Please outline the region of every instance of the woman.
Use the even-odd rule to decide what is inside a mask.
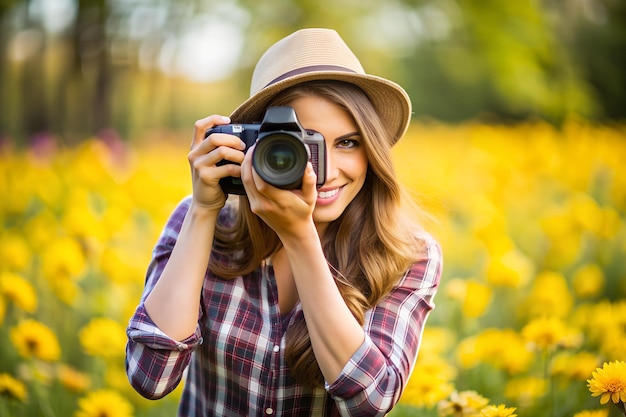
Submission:
[[[247,416],[270,415],[293,416],[373,416],[386,414],[397,402],[414,366],[426,317],[434,306],[432,302],[441,272],[440,246],[406,214],[403,194],[392,169],[390,149],[404,133],[410,120],[410,100],[402,88],[391,81],[365,74],[358,60],[335,31],[324,29],[302,29],[273,45],[258,62],[252,79],[251,96],[229,118],[216,115],[197,121],[189,158],[194,193],[179,204],[168,222],[154,250],[142,299],[128,327],[127,372],[133,387],[147,398],[160,398],[175,388],[188,369],[179,411],[180,416]],[[204,134],[208,129],[231,122],[248,123],[258,121],[269,106],[292,106],[302,126],[324,135],[327,157],[326,182],[317,190],[316,173],[309,162],[298,190],[281,190],[264,182],[251,165],[252,148],[248,150],[237,136],[222,133]],[[241,178],[246,193],[236,202],[226,197],[219,180],[228,177]]]

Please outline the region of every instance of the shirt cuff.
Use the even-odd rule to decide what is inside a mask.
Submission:
[[[375,348],[374,344],[367,333],[363,342],[345,366],[336,381],[331,384],[325,383],[326,389],[331,396],[341,398],[351,398],[376,383],[376,380],[380,378],[380,373],[384,372],[386,364],[385,359],[381,352]]]
[[[202,341],[200,327],[196,325],[196,329],[193,334],[181,341],[173,339],[160,330],[160,329],[152,320],[149,316],[142,302],[138,307],[134,315],[129,324],[127,331],[128,338],[134,342],[142,344],[152,349],[163,350],[175,350],[182,352],[195,349]]]

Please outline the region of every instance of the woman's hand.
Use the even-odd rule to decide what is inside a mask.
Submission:
[[[238,164],[242,163],[244,156],[245,145],[237,136],[219,133],[215,133],[205,138],[206,130],[215,126],[230,123],[230,118],[224,116],[214,115],[196,121],[192,143],[188,158],[191,169],[192,179],[193,201],[196,206],[209,209],[218,212],[224,205],[227,197],[220,186],[219,179],[229,176],[236,177],[241,176],[241,168]],[[235,163],[233,164],[216,165],[223,159]]]
[[[255,171],[252,165],[253,146],[246,154],[241,167],[240,175],[247,194],[252,212],[259,216],[262,220],[276,232],[281,240],[288,238],[297,238],[301,235],[308,235],[311,229],[306,226],[311,226],[313,222],[312,214],[315,207],[317,197],[316,182],[316,175],[310,162],[307,165],[302,181],[302,187],[298,190],[283,190],[266,183]]]

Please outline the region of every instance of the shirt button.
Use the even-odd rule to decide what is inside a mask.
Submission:
[[[266,407],[265,413],[269,415],[272,415],[274,412],[273,408],[269,407],[267,409]]]
[[[278,353],[280,350],[280,346],[278,345],[274,345],[273,350],[273,352]]]

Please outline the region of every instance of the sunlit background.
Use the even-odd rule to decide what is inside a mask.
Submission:
[[[188,128],[189,121],[214,112],[229,113],[247,96],[251,71],[260,54],[272,43],[299,27],[322,26],[336,28],[358,55],[369,72],[389,77],[404,86],[412,97],[416,118],[434,118],[451,123],[472,119],[491,121],[514,121],[537,117],[559,124],[572,114],[600,121],[623,119],[626,113],[622,92],[626,89],[626,14],[622,0],[502,1],[406,0],[402,1],[340,0],[332,2],[280,0],[267,1],[115,0],[5,0],[0,3],[1,96],[0,133],[8,140],[24,143],[41,133],[52,134],[64,142],[75,143],[104,129],[113,128],[127,140],[151,130]]]
[[[73,0],[0,1],[0,342],[0,416],[118,417],[175,415],[180,389],[158,403],[143,400],[131,390],[124,373],[125,326],[139,298],[150,251],[170,211],[190,190],[186,156],[194,120],[215,113],[229,114],[248,94],[250,76],[256,60],[269,45],[299,27],[334,27],[357,53],[367,71],[395,80],[409,91],[415,112],[412,127],[393,152],[398,174],[418,202],[434,215],[426,224],[442,243],[445,257],[444,275],[415,371],[393,416],[500,416],[601,417],[621,415],[619,393],[626,390],[626,99],[626,3],[618,0],[506,1],[484,0],[309,1]],[[610,389],[618,391],[617,401],[599,402]]]

